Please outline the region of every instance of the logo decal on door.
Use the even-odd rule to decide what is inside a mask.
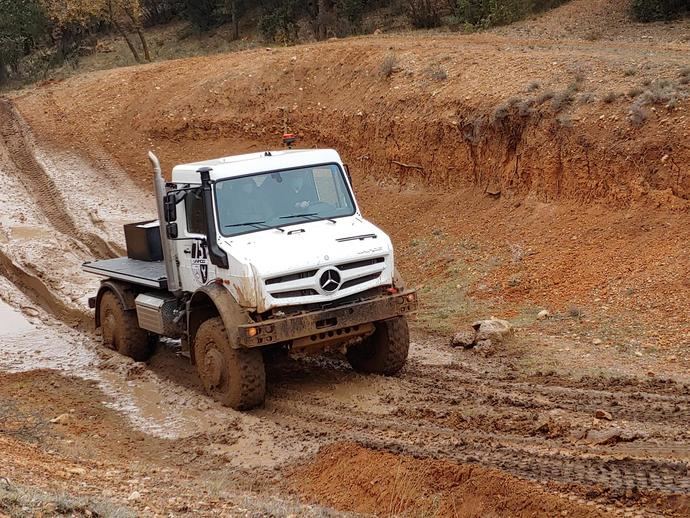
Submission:
[[[208,252],[206,242],[194,242],[192,245],[192,250],[191,269],[194,279],[200,284],[205,285],[208,279]]]

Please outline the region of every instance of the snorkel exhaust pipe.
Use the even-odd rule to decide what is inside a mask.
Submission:
[[[202,167],[196,171],[200,174],[202,195],[207,233],[206,231],[208,246],[209,258],[212,264],[223,269],[228,269],[229,265],[229,260],[226,252],[218,245],[218,241],[213,204],[212,187],[212,182],[209,176],[213,168],[207,167]]]
[[[176,266],[176,258],[177,256],[174,244],[167,236],[165,216],[164,201],[166,194],[165,182],[163,178],[159,160],[153,152],[149,152],[148,156],[154,171],[154,190],[156,198],[159,223],[160,237],[167,279],[167,286],[169,291],[173,293],[178,293],[182,290],[178,270]]]

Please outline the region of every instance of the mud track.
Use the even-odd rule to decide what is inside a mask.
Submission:
[[[657,392],[654,386],[628,380],[592,379],[589,387],[567,387],[548,377],[527,379],[511,371],[510,364],[475,358],[471,357],[442,364],[414,361],[399,379],[385,381],[389,390],[379,393],[389,412],[368,411],[359,406],[339,405],[324,397],[315,397],[287,380],[273,385],[273,394],[261,416],[292,430],[327,441],[343,440],[356,442],[368,447],[428,458],[447,459],[493,467],[541,483],[575,484],[589,489],[590,495],[599,494],[614,498],[630,498],[641,493],[686,494],[690,491],[690,474],[688,467],[690,434],[686,425],[690,416],[690,390],[688,386],[670,382]],[[590,426],[607,430],[620,426],[641,432],[634,442],[617,446],[595,446],[577,437]],[[601,408],[613,413],[615,422],[594,423],[592,417]],[[416,343],[417,349],[438,350],[442,345],[432,342]]]
[[[51,225],[60,232],[77,240],[86,245],[93,255],[98,258],[107,258],[116,256],[121,252],[97,235],[80,228],[73,218],[62,194],[50,176],[36,159],[30,139],[30,134],[23,120],[9,100],[0,100],[0,136],[4,142],[13,166],[9,168],[9,172],[18,178]]]

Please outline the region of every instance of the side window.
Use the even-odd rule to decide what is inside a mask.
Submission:
[[[194,189],[189,191],[185,199],[185,209],[187,224],[187,233],[194,234],[205,234],[206,230],[204,222],[204,207],[200,189]]]

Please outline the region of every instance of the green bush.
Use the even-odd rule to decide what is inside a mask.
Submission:
[[[259,30],[264,37],[270,41],[291,42],[297,39],[297,22],[302,12],[302,2],[298,0],[283,0],[263,7],[264,14],[259,21]]]
[[[219,4],[218,0],[183,0],[183,13],[185,18],[191,22],[194,27],[202,31],[207,30],[221,22],[215,14]]]
[[[679,17],[683,14],[687,14],[690,9],[687,0],[633,0],[632,5],[632,14],[635,19],[642,22],[647,22],[659,20],[668,20]]]
[[[7,80],[10,70],[16,75],[18,75],[19,60],[33,49],[41,36],[46,23],[45,14],[40,4],[35,0],[0,0],[0,83]]]
[[[457,0],[455,4],[455,15],[460,21],[476,27],[486,28],[493,26],[509,24],[532,14],[559,6],[568,0]]]

